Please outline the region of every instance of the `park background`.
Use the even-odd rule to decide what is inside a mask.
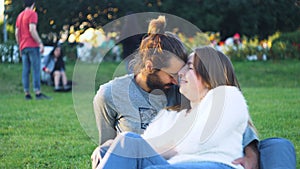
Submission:
[[[120,64],[120,60],[116,60],[116,53],[108,52],[103,46],[107,36],[117,39],[119,34],[117,24],[115,31],[105,32],[103,26],[125,15],[140,12],[160,12],[174,15],[185,19],[198,27],[202,31],[189,36],[178,31],[174,30],[188,47],[196,47],[200,45],[225,46],[225,41],[238,33],[241,46],[229,45],[224,52],[232,59],[239,80],[249,106],[249,110],[261,138],[280,137],[287,138],[294,144],[297,155],[297,168],[300,168],[300,59],[300,2],[296,0],[218,0],[214,1],[204,0],[189,0],[180,2],[169,0],[145,0],[141,1],[125,0],[107,0],[99,1],[67,0],[61,1],[55,0],[41,1],[37,0],[36,9],[39,15],[39,22],[38,29],[45,45],[51,46],[58,42],[63,43],[68,77],[72,80],[74,67],[79,60],[85,63],[86,71],[95,68],[99,70],[95,79],[95,92],[100,84],[102,84],[113,78],[115,70]],[[22,67],[18,53],[15,49],[14,26],[17,15],[22,9],[22,0],[0,0],[0,26],[3,30],[0,34],[0,134],[0,168],[91,168],[90,155],[97,144],[87,135],[81,126],[75,111],[72,93],[54,93],[52,86],[42,86],[42,90],[54,98],[49,101],[25,101],[22,90],[21,75]],[[78,55],[78,48],[86,43],[90,43],[89,55],[96,55],[103,52],[99,59],[87,59]],[[117,46],[122,51],[122,44],[113,44]]]

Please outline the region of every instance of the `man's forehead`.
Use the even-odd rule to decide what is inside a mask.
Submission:
[[[184,66],[185,62],[179,58],[177,57],[172,57],[169,62],[169,65],[163,69],[172,70],[172,73],[176,73]]]

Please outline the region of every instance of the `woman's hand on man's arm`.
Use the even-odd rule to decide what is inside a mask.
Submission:
[[[97,167],[100,163],[101,157],[102,159],[100,152],[101,147],[110,147],[110,146],[113,142],[115,140],[111,139],[109,140],[108,140],[104,143],[101,145],[97,147],[96,148],[93,152],[91,156],[92,164],[92,169],[96,169]]]

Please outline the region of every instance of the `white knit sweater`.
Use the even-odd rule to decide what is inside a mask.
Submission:
[[[235,168],[244,168],[240,166],[233,165],[231,162],[236,159],[243,156],[242,138],[249,118],[247,104],[242,94],[238,88],[230,86],[220,86],[211,90],[210,90],[200,103],[189,112],[185,110],[179,112],[162,110],[148,127],[142,137],[145,138],[155,150],[162,154],[170,154],[170,152],[176,152],[176,155],[173,154],[169,160],[170,163],[187,162],[194,162],[207,161],[220,162],[231,166]]]

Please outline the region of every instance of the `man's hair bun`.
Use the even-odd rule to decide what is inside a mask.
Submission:
[[[166,25],[166,21],[165,16],[160,16],[156,19],[152,19],[149,24],[148,29],[148,33],[149,35],[154,34],[164,34],[165,32]]]

